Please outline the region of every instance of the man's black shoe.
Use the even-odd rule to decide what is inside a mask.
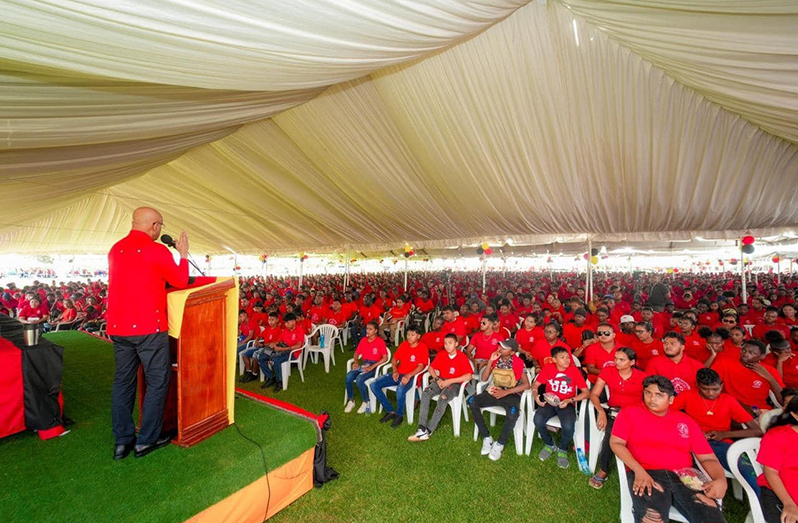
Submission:
[[[274,387],[273,389],[275,393],[282,391],[282,383],[278,381],[275,381],[274,383]]]
[[[143,457],[155,450],[164,447],[170,443],[171,437],[164,436],[157,440],[155,443],[142,445],[135,445],[134,452],[135,457],[138,458]]]
[[[394,412],[388,412],[378,421],[381,423],[385,423],[395,418],[396,416]]]
[[[275,380],[272,378],[270,378],[266,380],[261,386],[262,389],[266,389],[274,385],[275,384]]]
[[[243,383],[247,383],[254,380],[255,376],[251,373],[249,372],[245,372],[244,376],[239,380]]]
[[[403,416],[395,416],[391,425],[391,428],[397,428],[402,425],[403,420]]]
[[[135,444],[134,443],[130,443],[125,445],[116,445],[115,447],[113,459],[116,460],[120,460],[126,458],[134,448]]]

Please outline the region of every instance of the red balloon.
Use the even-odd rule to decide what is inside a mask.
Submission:
[[[413,256],[415,254],[414,251],[415,250],[410,250],[409,253],[410,256]]]
[[[777,263],[781,260],[780,259],[778,256],[774,256],[772,259],[773,263]]]
[[[749,245],[754,243],[755,242],[755,238],[753,236],[747,235],[741,238],[743,239],[741,240],[743,245]]]
[[[493,251],[491,248],[488,248],[488,249],[484,251],[486,255],[491,255]]]
[[[586,252],[583,256],[584,259],[587,260],[589,259],[589,254],[587,253]]]

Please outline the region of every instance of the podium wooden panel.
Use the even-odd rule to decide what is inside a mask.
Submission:
[[[183,447],[189,447],[200,442],[228,426],[229,422],[227,406],[227,349],[226,292],[235,286],[234,281],[229,280],[191,292],[186,299],[179,338],[170,337],[172,372],[164,414],[163,433],[175,432],[172,442]],[[146,386],[141,367],[139,373],[139,408],[140,412]]]

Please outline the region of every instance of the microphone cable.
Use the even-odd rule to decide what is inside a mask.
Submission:
[[[267,483],[267,494],[268,494],[265,513],[262,521],[266,521],[268,519],[269,509],[271,498],[271,489],[269,477],[269,470],[266,461],[264,449],[258,442],[247,436],[243,433],[238,424],[234,422],[233,424],[241,437],[255,445],[259,449],[261,456]]]

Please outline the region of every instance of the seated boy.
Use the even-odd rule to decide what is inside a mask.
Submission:
[[[412,442],[427,441],[437,427],[450,401],[458,395],[461,384],[470,381],[473,373],[473,369],[468,357],[458,349],[457,335],[447,334],[444,339],[444,350],[436,356],[429,368],[432,381],[422,394],[420,404],[419,423],[417,432],[407,439]],[[427,423],[429,408],[432,398],[439,394],[439,399],[431,420]]]
[[[567,468],[569,464],[567,452],[572,443],[575,430],[576,416],[576,406],[578,402],[588,397],[589,393],[585,380],[579,369],[572,364],[572,360],[568,350],[562,347],[555,347],[550,351],[554,362],[544,365],[533,383],[532,388],[535,401],[538,406],[534,415],[534,422],[537,430],[545,445],[539,456],[541,461],[545,461],[556,453],[557,457],[557,465],[561,468]],[[559,417],[561,423],[562,435],[559,447],[555,445],[546,423],[555,416]],[[546,386],[545,394],[552,394],[557,397],[558,402],[556,406],[544,401],[539,393],[539,389],[542,384]]]

